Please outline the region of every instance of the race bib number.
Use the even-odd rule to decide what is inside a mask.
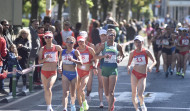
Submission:
[[[160,40],[156,40],[156,45],[161,45],[161,41]]]
[[[111,53],[107,53],[104,55],[109,55],[109,58],[104,58],[104,62],[107,63],[116,63],[116,60],[117,56],[115,54]]]
[[[73,55],[69,54],[66,54],[62,56],[63,65],[64,64],[73,64],[73,62],[68,59],[71,58],[73,59]]]
[[[88,63],[89,61],[89,54],[88,53],[85,53],[81,54],[81,55],[83,63]]]
[[[147,64],[146,63],[145,56],[143,55],[139,55],[137,56],[136,56],[133,58],[134,64],[143,65]]]
[[[45,59],[46,58],[48,54],[49,55],[51,56],[45,61],[50,62],[56,62],[56,52],[46,52],[44,55]]]
[[[182,45],[188,45],[189,44],[189,40],[187,39],[182,39]]]
[[[167,39],[163,39],[162,42],[163,45],[169,45],[169,41]]]

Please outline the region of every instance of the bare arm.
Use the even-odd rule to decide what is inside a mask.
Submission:
[[[132,62],[133,58],[133,52],[131,52],[129,58],[127,66],[128,74],[130,74],[130,66]]]
[[[71,59],[71,61],[77,63],[75,64],[82,65],[83,64],[81,56],[79,51],[77,50],[75,50],[75,55],[77,58],[77,60],[72,59],[74,60],[72,61]]]
[[[97,59],[101,59],[107,57],[105,56],[101,56],[99,55],[102,50],[103,52],[104,48],[104,44],[101,44],[98,48],[97,46],[96,52],[96,56],[93,58]]]
[[[118,44],[117,49],[118,47],[119,54],[118,63],[122,61],[125,56],[124,55],[122,48],[120,44]]]
[[[46,57],[47,58],[42,58],[43,54],[42,53],[44,49],[44,47],[41,47],[38,55],[39,59],[38,58],[38,63],[41,64],[45,62],[48,58]]]
[[[153,62],[153,64],[150,64],[152,65],[148,67],[148,71],[151,72],[153,67],[155,66],[157,62],[156,61],[153,57],[151,53],[147,50],[146,51],[146,52],[148,56]]]

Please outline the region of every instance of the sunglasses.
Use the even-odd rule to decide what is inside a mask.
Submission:
[[[47,39],[51,39],[53,37],[49,36],[46,36],[43,38]]]
[[[4,26],[9,26],[9,24],[4,24]]]
[[[115,34],[108,34],[108,36],[115,36]]]
[[[69,44],[74,44],[74,42],[70,41],[65,42]]]

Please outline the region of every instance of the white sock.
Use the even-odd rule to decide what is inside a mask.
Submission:
[[[47,105],[47,111],[48,111],[53,108],[52,107],[51,105]]]

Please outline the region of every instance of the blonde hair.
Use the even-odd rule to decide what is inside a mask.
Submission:
[[[73,40],[74,42],[75,44],[76,42],[76,41],[75,37],[71,36],[70,35],[67,39]]]
[[[17,37],[17,38],[21,36],[21,34],[25,32],[26,34],[27,32],[27,38],[30,43],[31,41],[31,35],[28,29],[21,29],[19,32],[18,36]]]

